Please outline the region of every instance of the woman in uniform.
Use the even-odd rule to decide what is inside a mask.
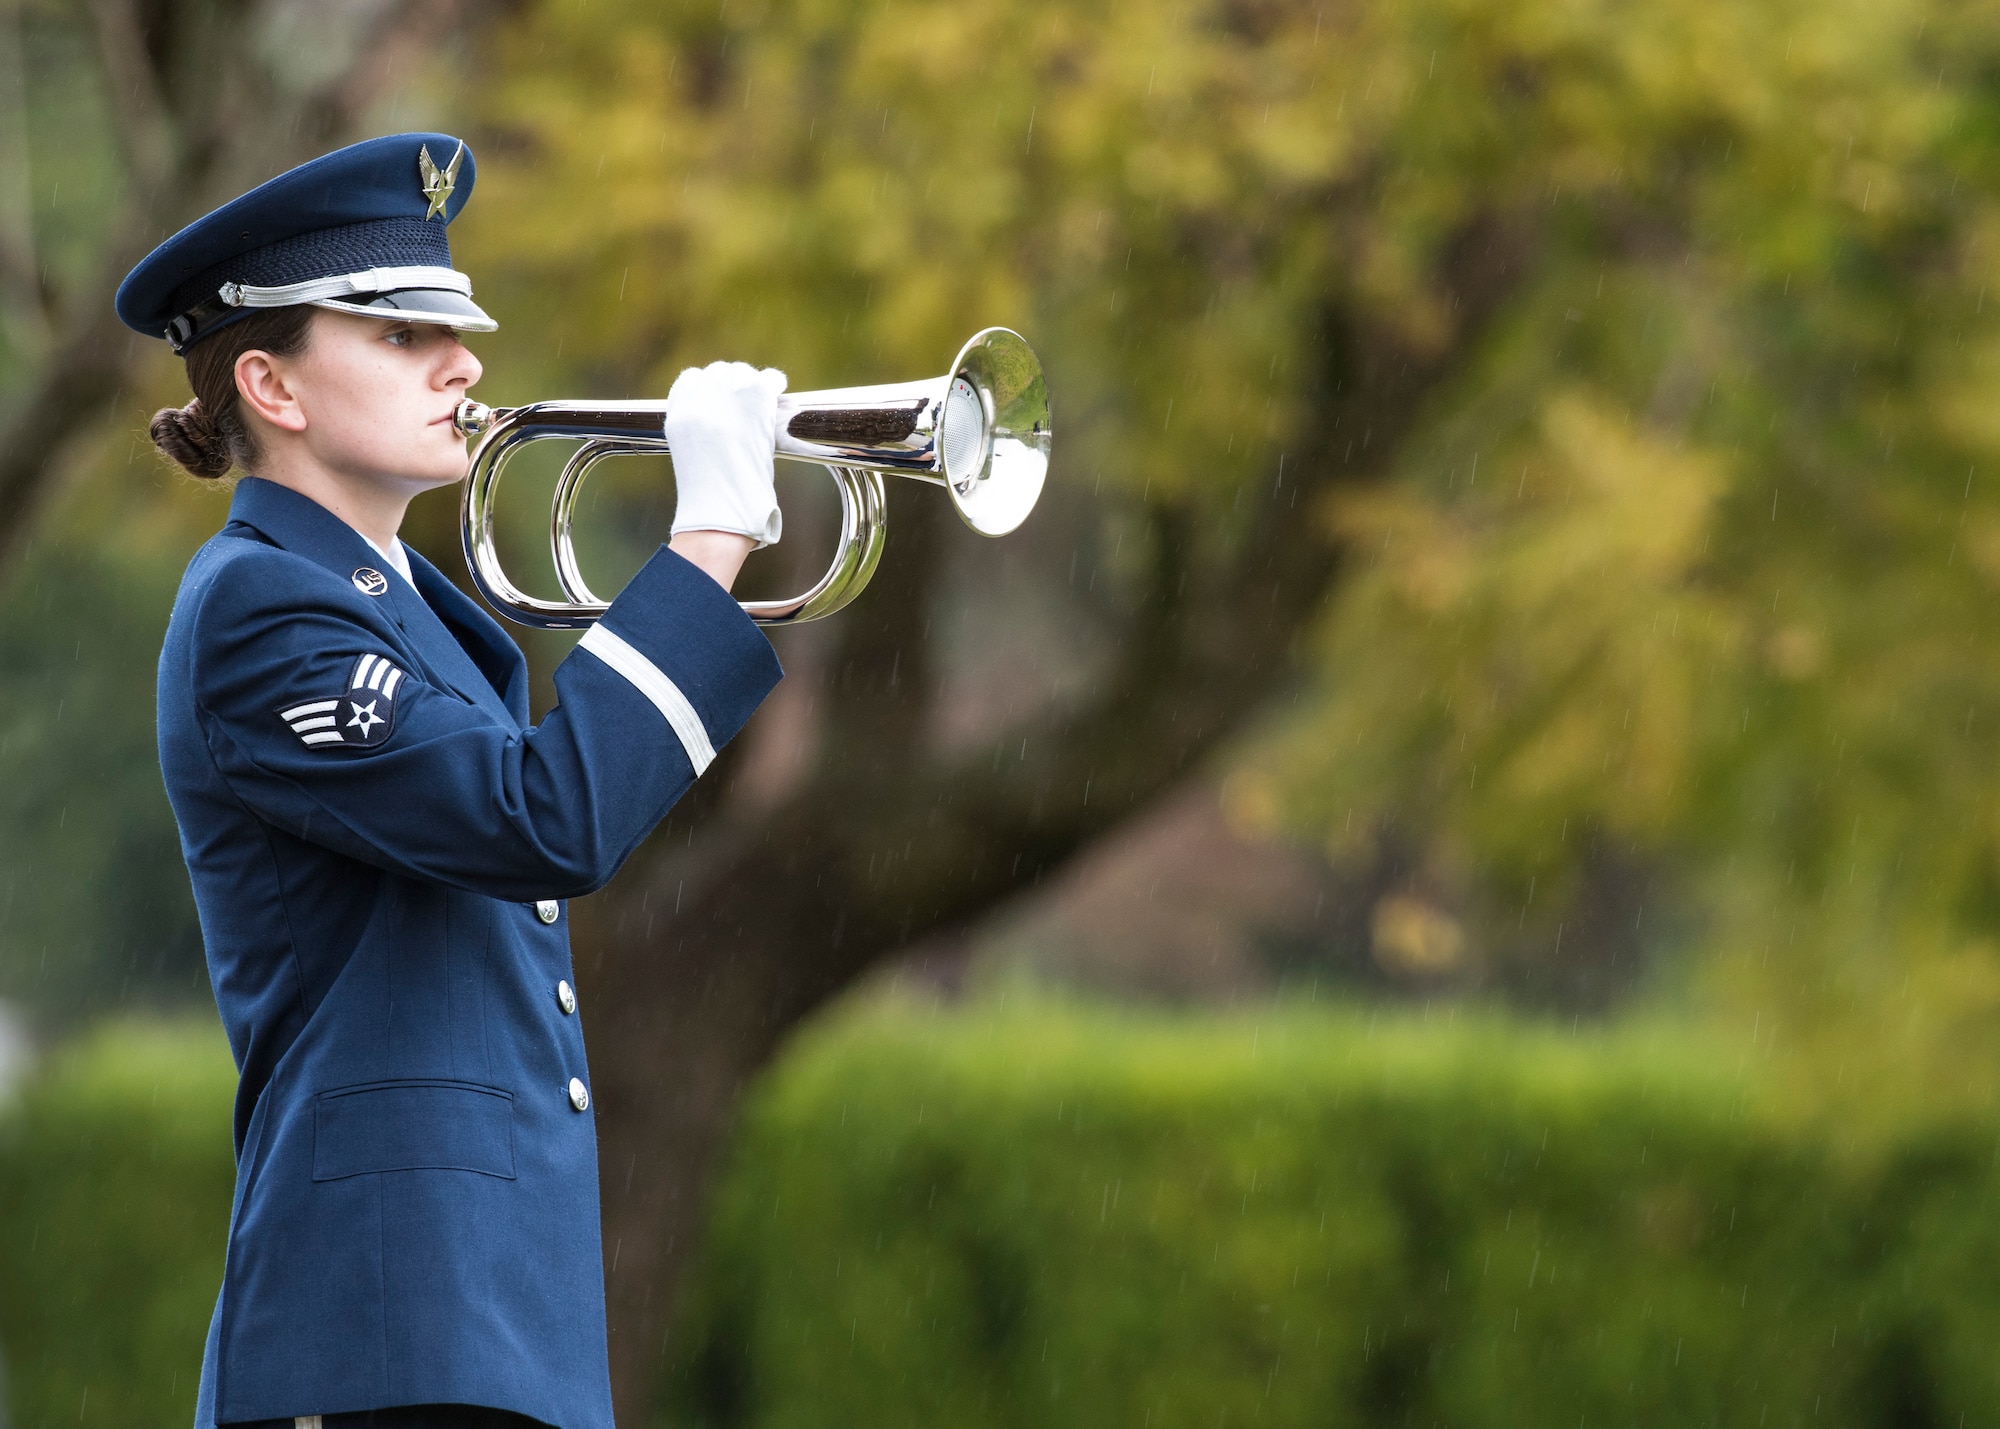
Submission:
[[[611,1427],[593,1116],[563,901],[603,885],[742,725],[782,674],[768,643],[727,592],[744,555],[780,532],[771,474],[779,374],[727,363],[681,375],[666,416],[680,498],[672,536],[556,670],[557,707],[531,726],[524,658],[498,624],[396,535],[412,496],[463,479],[468,461],[450,418],[481,370],[457,334],[494,327],[452,265],[445,231],[473,189],[473,156],[451,136],[412,133],[354,145],[279,176],[173,236],[132,271],[116,297],[120,317],[184,357],[195,400],[153,419],[160,450],[204,479],[240,469],[226,526],[193,557],[174,607],[158,671],[159,752],[200,914],[213,988],[241,1077],[233,1127],[238,1170],[224,1275],[204,1354],[197,1425]]]

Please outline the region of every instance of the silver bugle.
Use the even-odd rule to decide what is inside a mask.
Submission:
[[[885,473],[942,486],[966,525],[986,536],[1006,535],[1023,523],[1042,493],[1052,447],[1050,403],[1040,363],[1024,338],[1005,328],[988,328],[970,338],[946,374],[916,382],[780,394],[775,457],[825,466],[841,498],[841,541],[827,572],[807,592],[782,600],[739,602],[758,625],[782,625],[817,619],[837,611],[858,595],[875,571],[886,532]],[[587,628],[609,607],[588,587],[575,554],[572,525],[582,481],[599,462],[616,455],[670,452],[662,431],[666,401],[550,401],[497,409],[466,399],[453,414],[460,435],[477,438],[462,505],[462,539],[472,580],[497,611],[521,624],[551,629]],[[565,601],[542,600],[519,590],[504,571],[494,541],[499,479],[508,460],[529,442],[553,439],[582,442],[558,475],[550,524],[552,558]]]

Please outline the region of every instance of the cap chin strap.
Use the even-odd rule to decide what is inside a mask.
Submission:
[[[469,298],[473,290],[470,277],[451,268],[421,265],[379,268],[283,285],[263,286],[225,282],[214,297],[204,300],[168,324],[164,335],[177,355],[238,309],[268,309],[317,303],[325,300],[418,288],[455,291]]]
[[[379,293],[415,288],[452,290],[469,297],[473,291],[469,277],[452,269],[432,266],[385,267],[284,285],[262,287],[231,282],[222,284],[217,296],[230,307],[271,308],[305,304],[362,293]]]

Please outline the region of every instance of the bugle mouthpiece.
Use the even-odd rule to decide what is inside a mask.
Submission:
[[[453,416],[453,425],[461,437],[470,439],[482,435],[492,424],[495,414],[491,407],[471,399],[463,399],[455,409]]]

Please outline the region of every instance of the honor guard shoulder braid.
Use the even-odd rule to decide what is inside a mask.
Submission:
[[[439,324],[466,331],[492,331],[497,323],[472,300],[471,280],[453,268],[446,227],[466,203],[475,182],[475,162],[464,142],[440,133],[410,133],[369,140],[333,152],[275,177],[168,238],[129,273],[116,293],[116,313],[133,330],[167,340],[177,352],[260,309],[309,305],[388,319]]]

